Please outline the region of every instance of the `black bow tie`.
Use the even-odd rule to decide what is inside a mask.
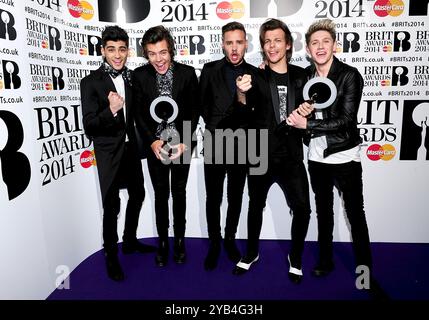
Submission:
[[[121,70],[117,70],[115,69],[107,63],[104,63],[104,71],[106,72],[115,79],[117,76],[122,75],[123,78],[125,83],[131,86],[131,70],[126,67],[122,68]]]

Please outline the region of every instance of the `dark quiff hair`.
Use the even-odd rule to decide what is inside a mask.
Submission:
[[[285,39],[286,43],[290,45],[290,47],[286,52],[286,58],[288,62],[289,62],[292,56],[293,50],[293,38],[291,32],[286,24],[282,21],[278,19],[273,18],[266,21],[260,26],[259,33],[260,46],[262,48],[264,47],[265,33],[272,30],[279,29],[283,30],[283,31],[285,35]],[[266,59],[264,52],[262,50],[263,58]]]
[[[318,31],[327,31],[330,35],[335,43],[336,39],[336,28],[335,24],[332,20],[328,19],[324,19],[316,21],[310,25],[305,35],[306,44],[308,45],[312,34]]]
[[[102,33],[101,38],[102,36],[102,46],[105,47],[108,41],[123,41],[125,42],[127,47],[129,46],[129,37],[126,31],[120,27],[116,25],[114,26],[106,26]]]
[[[236,21],[232,21],[222,26],[222,39],[223,39],[226,32],[232,31],[239,30],[243,31],[246,36],[246,33],[244,25],[241,23]]]
[[[148,60],[147,44],[154,44],[163,40],[166,40],[169,53],[172,60],[173,60],[176,52],[174,44],[175,44],[174,39],[172,35],[168,29],[161,25],[152,27],[147,30],[143,36],[142,40],[143,56]]]

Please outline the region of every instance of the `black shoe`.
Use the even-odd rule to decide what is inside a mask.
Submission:
[[[105,254],[105,259],[107,271],[109,278],[115,281],[123,281],[124,279],[124,274],[118,259],[117,254]]]
[[[320,262],[313,268],[312,273],[312,275],[316,277],[322,277],[326,276],[334,270],[334,264],[331,262]]]
[[[151,253],[156,251],[156,247],[151,245],[147,245],[142,243],[137,240],[133,240],[135,241],[124,241],[122,245],[122,252],[125,254],[129,254],[137,252],[140,253]]]
[[[290,257],[288,254],[289,269],[288,273],[288,277],[290,281],[296,284],[299,284],[302,280],[303,275],[301,266],[298,266],[294,267],[291,262]]]
[[[159,245],[155,259],[156,265],[160,267],[162,267],[166,265],[168,261],[169,247],[168,239],[164,239],[159,241]]]
[[[225,238],[224,241],[224,247],[226,251],[228,257],[232,262],[237,263],[239,262],[241,258],[241,254],[236,245],[235,238]]]
[[[247,273],[250,268],[251,265],[259,260],[259,254],[255,255],[257,256],[252,255],[248,255],[242,258],[236,265],[232,273],[235,275],[241,275]]]
[[[186,253],[184,239],[183,237],[179,237],[181,238],[176,238],[174,242],[174,259],[176,263],[181,264],[185,262],[186,260]]]
[[[221,248],[220,244],[220,240],[211,240],[207,256],[206,257],[204,263],[204,269],[208,271],[213,270],[217,267],[218,259],[220,255]]]

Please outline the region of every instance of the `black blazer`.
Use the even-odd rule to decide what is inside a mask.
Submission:
[[[279,98],[277,86],[273,73],[267,65],[265,70],[258,70],[257,73],[252,74],[252,87],[246,95],[247,107],[251,112],[251,122],[250,127],[257,129],[268,129],[269,156],[287,158],[293,160],[303,160],[303,130],[298,129],[285,125],[285,122],[279,124]],[[288,115],[304,101],[303,96],[303,87],[307,80],[307,77],[304,69],[294,65],[288,64],[288,70],[287,113]]]
[[[154,120],[150,114],[149,108],[153,100],[159,96],[156,78],[156,71],[150,63],[146,65],[136,68],[133,75],[134,108],[136,112],[136,122],[137,128],[144,142],[148,152],[152,152],[149,147],[154,141],[159,139],[155,135],[159,123]],[[194,133],[197,125],[199,116],[198,111],[198,99],[197,95],[198,85],[198,81],[194,68],[174,61],[173,78],[172,98],[177,103],[179,111],[177,117],[174,121],[182,142],[184,137],[183,128],[183,121],[191,121],[191,132]]]
[[[123,109],[114,117],[109,107],[108,95],[110,91],[116,92],[116,89],[110,76],[101,67],[82,79],[80,84],[83,124],[86,135],[93,141],[103,202],[106,194],[118,171],[119,167],[124,151],[126,134],[127,134],[132,151],[138,161],[129,165],[136,166],[135,170],[142,170],[138,160],[136,138],[134,128],[134,122],[132,92],[131,88],[125,83],[125,92],[126,114],[125,116]]]
[[[200,79],[199,87],[200,107],[200,113],[205,123],[205,128],[212,132],[217,128],[230,128],[234,129],[238,127],[247,127],[246,114],[240,114],[240,108],[237,108],[235,92],[230,92],[227,83],[223,69],[228,62],[225,57],[222,59],[204,64]],[[244,61],[244,69],[246,73],[253,73],[258,72],[256,68]]]

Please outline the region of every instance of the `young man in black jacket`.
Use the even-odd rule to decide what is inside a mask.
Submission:
[[[333,207],[334,197],[333,190],[335,185],[340,191],[351,230],[356,266],[360,266],[371,272],[372,268],[372,260],[369,235],[364,208],[362,170],[360,155],[360,143],[362,142],[357,125],[357,116],[363,89],[363,81],[362,77],[357,69],[338,60],[334,55],[336,51],[336,38],[335,23],[327,18],[315,22],[309,27],[306,36],[306,49],[313,62],[306,70],[309,78],[320,77],[329,79],[335,84],[336,94],[331,105],[312,113],[313,107],[308,102],[304,103],[288,117],[288,123],[297,128],[305,129],[307,133],[304,141],[308,146],[308,166],[312,188],[315,194],[318,228],[319,260],[312,272],[314,276],[319,277],[327,275],[334,269],[333,242],[334,212]],[[371,293],[383,294],[371,274],[370,281]]]
[[[195,130],[199,116],[197,108],[197,96],[198,82],[194,68],[174,61],[174,40],[170,32],[164,26],[155,26],[146,31],[142,39],[143,55],[150,63],[135,69],[133,83],[136,118],[136,125],[148,150],[147,162],[155,196],[155,209],[156,225],[159,238],[159,245],[156,257],[156,264],[163,267],[168,263],[169,247],[168,235],[169,231],[169,202],[170,190],[173,198],[174,240],[174,259],[176,263],[184,263],[186,259],[185,239],[186,223],[186,188],[190,164],[191,144],[185,140],[191,141],[191,135]]]
[[[117,217],[120,211],[119,189],[126,187],[129,195],[126,211],[125,225],[122,249],[124,253],[141,252],[153,252],[156,248],[144,244],[137,241],[136,234],[139,216],[145,194],[141,161],[139,157],[134,126],[131,83],[131,72],[125,65],[127,60],[129,39],[126,31],[117,26],[107,26],[102,34],[102,53],[104,61],[101,67],[81,80],[81,100],[83,116],[83,123],[85,132],[93,141],[102,197],[103,213],[103,245],[105,253],[108,276],[115,281],[120,281],[124,279],[124,274],[117,256]]]
[[[209,241],[209,250],[204,262],[204,266],[206,270],[216,269],[221,248],[221,207],[225,178],[227,178],[227,196],[228,204],[224,236],[224,247],[230,260],[235,263],[240,260],[241,255],[236,245],[235,240],[242,204],[242,200],[247,171],[246,164],[238,161],[240,151],[236,143],[234,150],[223,150],[223,154],[230,155],[233,151],[234,157],[230,163],[224,158],[220,164],[216,159],[216,155],[220,153],[215,148],[214,138],[216,130],[232,130],[233,133],[237,129],[246,127],[246,120],[235,113],[236,78],[256,68],[243,60],[247,47],[246,31],[242,24],[234,21],[222,26],[222,47],[225,55],[222,59],[205,64],[201,73],[199,90],[201,115],[205,123],[204,155],[205,161],[204,168],[206,195],[206,213]]]
[[[292,215],[291,240],[291,249],[287,258],[289,263],[289,279],[296,284],[302,280],[302,264],[301,260],[311,212],[309,197],[309,190],[307,174],[303,161],[303,130],[290,127],[286,123],[287,116],[303,101],[302,90],[307,78],[303,68],[289,64],[292,55],[293,39],[290,31],[285,23],[277,19],[270,19],[260,26],[260,42],[267,66],[257,74],[250,74],[237,79],[238,95],[238,100],[251,110],[252,116],[251,128],[268,131],[268,153],[264,156],[268,157],[268,169],[266,173],[261,175],[248,175],[249,197],[248,230],[247,253],[236,266],[232,273],[239,275],[247,272],[252,264],[259,259],[259,238],[261,230],[263,214],[269,190],[274,183],[278,183],[284,193]]]

